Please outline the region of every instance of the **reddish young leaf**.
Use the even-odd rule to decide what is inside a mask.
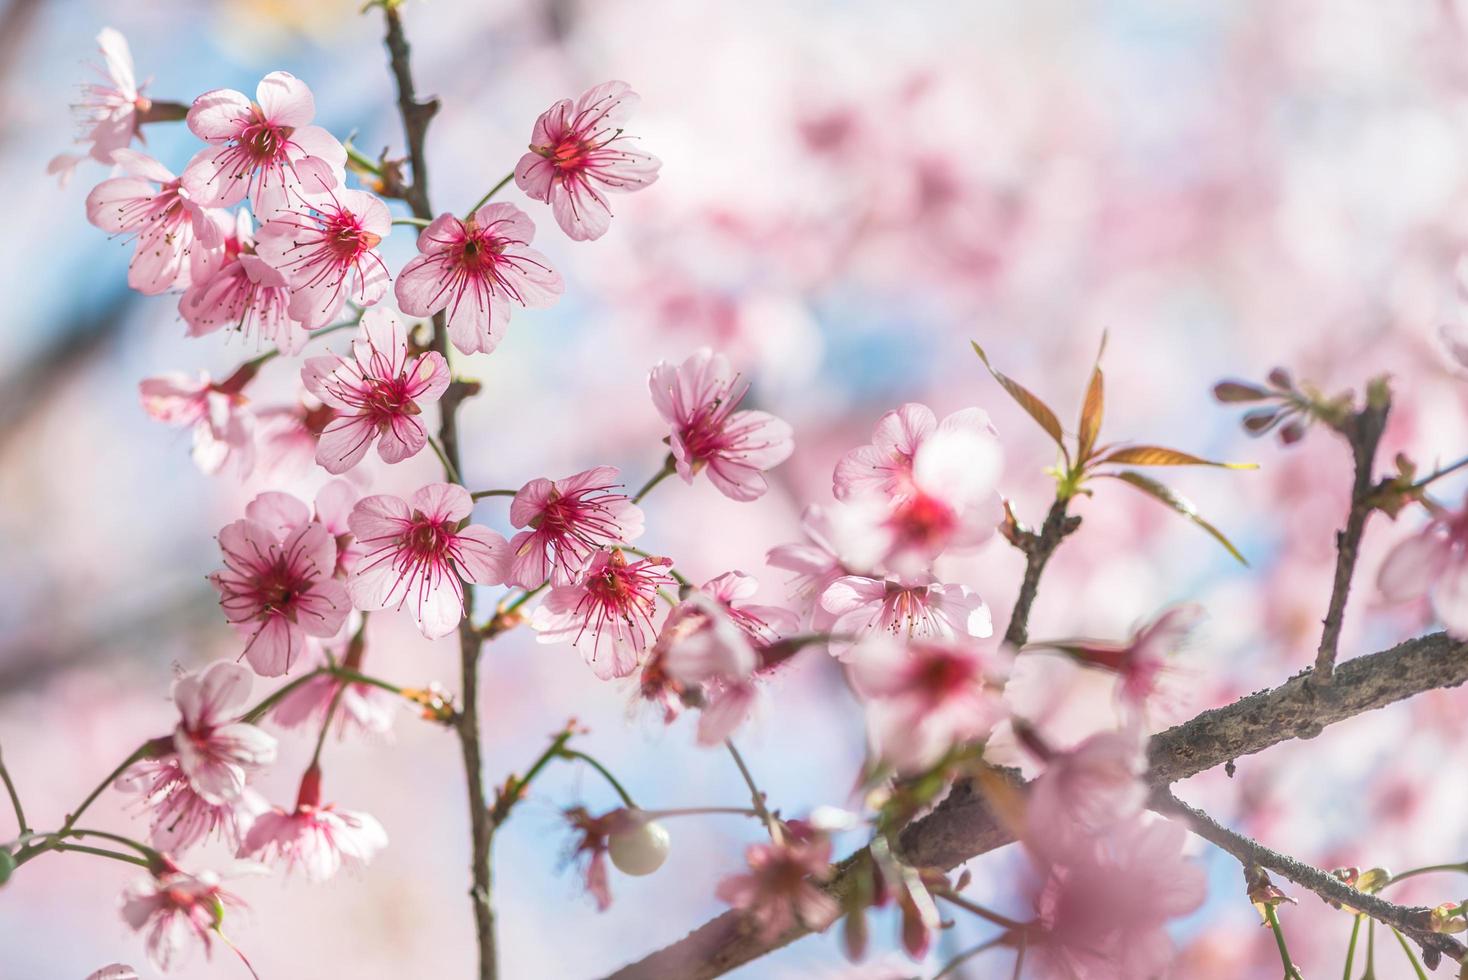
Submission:
[[[1147,466],[1170,466],[1197,465],[1212,466],[1233,469],[1257,469],[1259,464],[1212,461],[1180,451],[1158,446],[1142,445],[1121,448],[1109,454],[1098,462]]]
[[[1237,549],[1216,527],[1200,516],[1192,503],[1166,486],[1138,472],[1129,470],[1116,473],[1097,474],[1101,476],[1119,479],[1168,506],[1200,527],[1212,536],[1235,558],[1241,563],[1247,566],[1248,562]]]
[[[1051,437],[1064,454],[1068,465],[1070,460],[1069,454],[1063,442],[1063,433],[1057,416],[1045,403],[1025,388],[992,367],[984,351],[977,343],[971,341],[972,347],[995,379],[1011,396]]]

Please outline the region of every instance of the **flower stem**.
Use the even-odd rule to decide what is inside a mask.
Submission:
[[[954,893],[944,892],[936,896],[991,923],[1004,928],[1016,934],[1022,934],[1026,928],[1024,924],[994,912],[981,905],[970,901]]]
[[[17,822],[19,834],[26,834],[30,829],[27,822],[22,803],[10,774],[3,761],[3,755],[0,755],[0,780],[3,780],[5,787],[10,799]]]
[[[423,228],[432,223],[429,220],[416,217],[406,216],[400,216],[392,219],[391,224],[395,226],[413,226]]]
[[[470,216],[476,212],[487,203],[515,177],[513,171],[504,177],[487,192],[482,197],[469,211]]]
[[[648,480],[634,496],[631,502],[635,504],[640,503],[652,489],[669,476],[676,472],[675,458],[670,454],[666,457],[661,469]]]
[[[517,495],[519,491],[504,489],[491,489],[471,493],[471,499],[478,500],[489,497],[500,496],[513,497]]]
[[[80,817],[97,798],[124,772],[135,763],[147,757],[150,751],[150,743],[144,743],[136,749],[105,777],[67,818],[59,832],[59,836],[65,836],[73,828]]]
[[[1418,490],[1423,489],[1435,481],[1468,465],[1468,456],[1454,463],[1436,470],[1432,473],[1413,484],[1411,489]]]
[[[1427,873],[1446,872],[1461,872],[1468,873],[1468,862],[1462,863],[1440,864],[1414,868],[1392,876],[1382,887],[1384,888],[1403,880]]]
[[[437,439],[429,434],[427,441],[439,459],[444,468],[447,478],[454,483],[462,483],[456,468]]]
[[[1429,980],[1421,964],[1405,938],[1399,931],[1393,928],[1392,931],[1402,948],[1413,968],[1418,980]]]
[[[750,817],[760,817],[759,813],[751,808],[743,807],[691,807],[689,808],[676,808],[648,811],[644,811],[644,815],[649,819],[658,819],[681,816],[722,815],[736,815]]]
[[[331,668],[317,668],[296,678],[277,689],[240,717],[241,722],[253,724],[263,717],[266,713],[284,698],[311,680],[323,674],[331,672]]]
[[[513,808],[523,796],[524,792],[550,761],[562,752],[566,744],[575,733],[573,722],[568,722],[564,729],[555,735],[549,745],[534,761],[523,777],[510,776],[506,781],[505,787],[496,800],[490,815],[492,825],[496,828],[505,822]]]
[[[649,559],[662,557],[648,552],[639,548],[624,544],[618,544],[617,548],[622,551],[631,553],[645,559]],[[668,566],[666,570],[671,577],[681,586],[691,588],[693,583],[672,566]],[[673,606],[678,603],[669,601]]]
[[[1279,922],[1274,904],[1265,904],[1264,908],[1267,920],[1274,934],[1284,969],[1284,980],[1304,980],[1293,964],[1290,956],[1282,929]]]
[[[151,869],[152,865],[148,859],[101,848],[96,848],[78,844],[59,843],[44,849],[50,851],[83,853],[100,857],[104,857],[142,867]],[[27,861],[30,857],[43,852],[39,850],[26,855]]]
[[[783,836],[778,824],[766,806],[764,793],[757,786],[744,760],[731,739],[725,739],[724,743],[746,784],[750,792],[754,810],[766,826],[772,841],[780,842]]]
[[[628,808],[637,809],[636,804],[622,785],[603,764],[588,754],[577,750],[563,748],[559,753],[560,757],[569,760],[579,760],[588,764],[602,776],[610,785]]]
[[[1361,923],[1364,916],[1358,913],[1354,918],[1354,922],[1349,941],[1343,974],[1343,980],[1352,980],[1351,976]]]
[[[355,147],[350,139],[342,143],[350,161],[360,170],[371,173],[380,178],[382,174],[381,168],[377,162],[368,157]]]

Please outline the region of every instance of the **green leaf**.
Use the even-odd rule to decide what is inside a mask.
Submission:
[[[1173,466],[1196,465],[1211,466],[1232,469],[1257,469],[1259,464],[1222,462],[1209,460],[1180,451],[1160,446],[1142,445],[1119,448],[1097,462],[1146,466]]]
[[[1057,417],[1053,411],[1035,395],[1019,384],[993,368],[983,350],[977,342],[971,341],[972,347],[995,379],[1011,396],[1050,436],[1061,450],[1069,466],[1070,457],[1063,441],[1063,433]]]
[[[1216,527],[1200,516],[1192,503],[1171,489],[1151,478],[1140,473],[1128,470],[1117,473],[1097,474],[1103,476],[1121,480],[1168,506],[1200,527],[1216,539],[1233,557],[1246,566],[1248,562],[1237,549]]]

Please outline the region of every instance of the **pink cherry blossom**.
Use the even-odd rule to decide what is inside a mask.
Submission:
[[[308,680],[279,700],[270,713],[271,720],[286,728],[311,726],[317,731],[330,713],[337,736],[344,739],[349,732],[372,735],[384,735],[390,732],[401,702],[392,694],[373,684],[350,682],[322,673]],[[365,638],[362,632],[364,615],[353,613],[336,636],[328,639],[308,638],[306,666],[327,666],[334,662],[349,670],[360,671],[365,650]],[[322,509],[321,497],[333,486],[344,481],[332,481],[318,496],[318,518]]]
[[[1159,693],[1163,680],[1171,669],[1172,658],[1206,616],[1202,607],[1195,604],[1184,604],[1170,608],[1136,631],[1128,643],[1122,644],[1083,640],[1035,643],[1033,649],[1054,649],[1063,652],[1079,663],[1115,673],[1121,679],[1117,695],[1131,708],[1142,708]]]
[[[292,192],[287,203],[272,214],[257,235],[256,254],[288,280],[291,292],[288,313],[308,330],[325,326],[336,318],[348,300],[364,307],[377,303],[385,292],[389,278],[386,266],[375,249],[391,230],[391,213],[380,199],[366,191],[346,189],[320,190],[313,188],[313,193]]]
[[[196,794],[205,802],[215,804],[236,800],[243,794],[248,775],[271,764],[276,757],[276,740],[254,725],[233,720],[234,715],[247,702],[251,685],[251,672],[237,664],[220,660],[202,672],[180,677],[173,686],[173,698],[181,716],[172,738],[179,768]]]
[[[571,239],[579,241],[598,239],[607,231],[612,216],[604,192],[632,192],[655,182],[661,163],[656,157],[630,148],[621,126],[641,99],[622,81],[608,81],[588,90],[574,103],[569,99],[560,100],[536,119],[529,149],[515,167],[516,185],[530,197],[550,204],[558,224]]]
[[[517,492],[510,507],[510,521],[515,527],[524,528],[511,539],[510,548],[513,555],[508,582],[528,589],[537,588],[548,581],[554,586],[570,586],[580,579],[597,551],[604,546],[635,541],[643,532],[643,512],[620,489],[618,469],[602,465],[556,481],[543,478],[532,479]]]
[[[995,487],[1001,468],[1001,451],[992,434],[962,427],[937,430],[924,440],[914,456],[911,474],[902,493],[890,498],[880,493],[851,494],[838,519],[837,539],[842,554],[857,565],[884,568],[899,575],[915,576],[924,573],[936,557],[945,552],[971,550],[989,538],[1003,515]]]
[[[819,619],[823,630],[840,636],[829,643],[830,652],[842,660],[848,657],[856,641],[873,633],[883,632],[906,639],[946,639],[964,636],[983,638],[992,635],[992,619],[989,609],[980,597],[965,586],[932,582],[929,577],[909,580],[846,576],[833,581],[821,595],[820,605],[826,616]]]
[[[321,432],[337,414],[334,409],[318,403],[307,395],[308,400],[291,405],[270,406],[254,413],[257,424],[255,447],[260,474],[272,482],[286,481],[301,476],[315,466],[315,455]]]
[[[218,473],[229,463],[233,463],[241,478],[249,474],[254,464],[254,419],[243,396],[229,380],[215,384],[205,372],[196,379],[180,373],[172,373],[144,380],[139,386],[142,405],[150,417],[169,425],[192,430],[192,457],[196,466],[206,474]]]
[[[904,497],[910,492],[915,458],[920,447],[936,431],[967,431],[982,436],[993,436],[993,430],[986,413],[974,407],[950,414],[940,424],[931,409],[919,403],[908,403],[882,416],[873,432],[872,443],[849,451],[836,465],[833,481],[835,497],[843,500],[871,492],[893,497]]]
[[[744,913],[756,924],[761,941],[770,942],[798,924],[823,932],[841,912],[836,899],[822,890],[817,883],[830,878],[831,843],[826,837],[818,835],[811,838],[752,844],[745,850],[749,872],[724,877],[717,886],[716,896]]]
[[[315,460],[330,473],[342,473],[357,465],[375,441],[379,455],[386,463],[397,463],[416,455],[427,444],[428,434],[419,417],[424,406],[435,404],[449,385],[449,369],[442,355],[432,350],[408,360],[407,330],[393,312],[379,308],[364,312],[360,334],[353,342],[353,359],[335,355],[307,358],[300,374],[307,390],[339,414],[322,431]]]
[[[793,633],[798,627],[798,617],[791,611],[782,607],[750,602],[758,592],[759,584],[755,578],[737,570],[724,573],[706,582],[700,587],[700,591],[718,602],[729,619],[749,637],[750,641],[758,647],[763,647]]]
[[[509,321],[511,303],[530,308],[550,307],[564,290],[563,281],[540,252],[528,247],[534,236],[535,226],[523,211],[508,203],[491,203],[480,208],[464,221],[449,213],[442,214],[420,233],[417,243],[420,255],[411,260],[398,275],[394,290],[401,310],[413,316],[426,316],[446,309],[450,340],[465,354],[494,351],[503,336]]]
[[[187,126],[196,136],[212,145],[198,152],[185,169],[183,180],[191,195],[207,205],[227,207],[248,197],[257,214],[267,214],[271,209],[262,205],[266,197],[282,198],[288,190],[308,180],[312,189],[340,184],[346,159],[345,149],[326,129],[309,124],[315,113],[314,97],[306,84],[288,73],[277,70],[265,76],[258,85],[254,102],[236,90],[220,89],[200,94],[187,113]]]
[[[194,947],[201,946],[208,957],[212,952],[214,935],[219,930],[227,909],[244,909],[244,903],[223,888],[220,875],[208,871],[192,874],[175,869],[135,882],[123,892],[122,917],[133,930],[143,932],[150,961],[160,970],[165,972],[184,962]]]
[[[675,367],[661,361],[650,373],[649,384],[654,404],[664,419],[672,425],[670,444],[679,475],[691,484],[695,475],[706,468],[717,489],[734,500],[747,501],[761,497],[769,486],[763,473],[787,459],[795,448],[789,424],[763,411],[738,410],[750,387],[733,374],[727,359],[705,347]]]
[[[1175,822],[1139,815],[1107,834],[1095,847],[1074,850],[1066,863],[1042,863],[1032,898],[1036,918],[1029,928],[1026,965],[1038,980],[1075,980],[1079,978],[1148,977],[1164,975],[1173,955],[1167,928],[1169,921],[1194,911],[1205,899],[1206,882],[1203,870],[1182,856],[1187,831]]]
[[[141,115],[151,107],[151,101],[142,94],[146,84],[140,85],[136,82],[134,64],[127,41],[119,31],[109,27],[98,33],[96,40],[104,61],[101,66],[93,66],[102,80],[81,85],[81,99],[71,107],[77,118],[78,132],[76,142],[85,148],[85,155],[61,154],[51,160],[47,168],[48,173],[58,174],[63,186],[68,182],[76,166],[86,157],[105,163],[111,163],[113,151],[129,146],[135,135],[140,136]]]
[[[165,853],[177,854],[211,837],[222,840],[230,847],[237,847],[258,814],[267,808],[264,799],[247,787],[232,799],[211,803],[195,790],[176,755],[172,754],[160,758],[144,760],[132,766],[117,779],[116,788],[123,792],[136,793],[150,814],[150,843]]]
[[[305,636],[330,637],[340,629],[351,608],[345,588],[332,577],[337,565],[337,542],[322,524],[310,520],[304,504],[296,500],[291,527],[266,507],[284,494],[258,496],[245,517],[222,528],[218,538],[226,567],[210,576],[227,619],[248,637],[244,654],[254,669],[265,677],[287,673],[302,652]]]
[[[435,639],[454,631],[464,614],[464,582],[487,585],[504,582],[510,547],[502,536],[480,525],[458,526],[474,506],[468,490],[453,484],[431,484],[418,489],[407,501],[392,495],[367,496],[356,504],[348,524],[365,553],[347,583],[355,606],[365,611],[407,606],[424,637]]]
[[[1069,751],[1049,754],[1043,773],[1031,782],[1026,809],[1025,845],[1033,852],[1058,861],[1079,848],[1089,847],[1098,836],[1142,812],[1148,790],[1141,777],[1146,773],[1145,738],[1139,727],[1134,726],[1122,731],[1107,731],[1094,734]]]
[[[628,675],[636,669],[639,658],[656,630],[653,621],[659,588],[674,588],[675,583],[665,570],[673,564],[666,558],[648,558],[629,562],[623,551],[612,549],[594,554],[581,583],[552,588],[533,616],[531,624],[540,643],[569,642],[578,649],[595,674],[604,680]]]
[[[770,566],[794,573],[787,584],[791,599],[807,612],[819,609],[819,598],[830,584],[845,575],[853,573],[844,564],[833,545],[829,513],[819,505],[808,505],[802,513],[801,528],[804,541],[781,545],[769,550],[765,559]]]
[[[350,527],[350,516],[359,498],[359,490],[345,480],[335,479],[323,485],[314,498],[314,516],[337,541],[337,564],[333,573],[334,577],[344,580],[349,576],[364,552],[360,543],[356,541]],[[327,645],[355,631],[350,618],[336,638],[318,640],[320,644]]]
[[[242,210],[237,213],[233,230],[225,234],[221,267],[207,278],[195,280],[180,299],[179,312],[188,325],[188,336],[200,337],[225,327],[260,345],[274,344],[288,354],[297,354],[309,339],[309,333],[289,315],[290,290],[284,277],[255,254],[252,224],[248,213]]]
[[[1468,504],[1456,511],[1439,513],[1420,531],[1396,544],[1383,562],[1378,573],[1378,586],[1389,601],[1400,602],[1427,597],[1437,618],[1449,632],[1458,637],[1468,636]]]
[[[639,678],[639,696],[663,707],[666,721],[671,722],[686,704],[701,709],[696,739],[701,746],[719,745],[747,720],[761,692],[755,677],[762,661],[755,644],[766,642],[734,618],[728,605],[706,589],[692,593],[675,607],[666,619]]]
[[[111,154],[125,175],[104,180],[89,193],[86,202],[87,220],[107,233],[136,239],[134,255],[129,265],[128,286],[148,296],[189,287],[193,282],[206,280],[220,263],[223,234],[214,213],[193,200],[178,178],[152,158],[128,149],[117,149]]]
[[[937,762],[952,747],[984,737],[1005,714],[990,675],[993,665],[980,648],[963,638],[951,640],[923,640],[903,643],[879,633],[863,644],[849,659],[848,670],[857,692],[866,700],[868,729],[878,756],[904,774],[922,771]]]
[[[320,804],[320,771],[314,766],[305,773],[296,807],[289,811],[276,807],[258,817],[240,848],[240,856],[253,856],[282,863],[288,872],[300,870],[308,881],[319,883],[334,877],[342,868],[363,869],[388,842],[387,834],[380,823],[369,814]]]

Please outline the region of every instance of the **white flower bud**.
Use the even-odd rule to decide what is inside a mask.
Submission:
[[[634,876],[643,876],[655,872],[663,865],[670,849],[670,835],[661,824],[651,821],[639,821],[632,829],[611,835],[608,844],[608,852],[615,867],[623,873]]]

